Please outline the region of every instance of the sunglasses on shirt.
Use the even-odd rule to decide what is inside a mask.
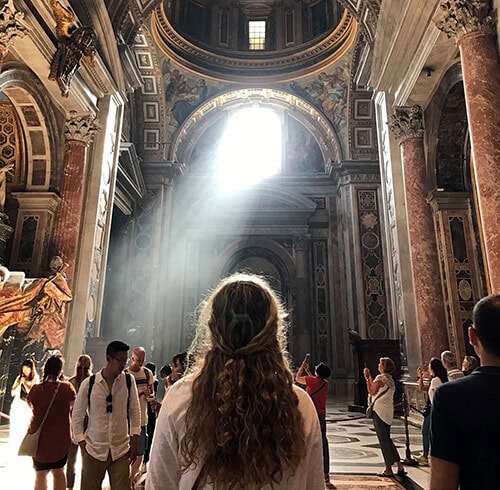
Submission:
[[[109,394],[106,398],[106,402],[107,404],[106,409],[106,413],[112,413],[112,394]]]

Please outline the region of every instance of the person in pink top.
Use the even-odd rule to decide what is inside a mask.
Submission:
[[[325,487],[329,489],[334,489],[336,488],[330,480],[329,471],[330,473],[330,466],[329,447],[326,432],[326,404],[329,387],[329,383],[325,380],[331,376],[331,371],[328,365],[322,362],[315,367],[315,376],[310,372],[308,361],[308,354],[298,371],[295,378],[296,382],[306,386],[306,391],[311,398],[315,406],[318,416],[321,430],[323,454],[323,463]],[[305,370],[306,376],[303,375]]]

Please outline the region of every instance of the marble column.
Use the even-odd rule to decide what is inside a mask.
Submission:
[[[480,0],[473,2],[465,0],[448,0],[441,3],[442,16],[436,26],[457,41],[460,51],[473,160],[476,187],[489,287],[490,292],[500,292],[500,215],[497,210],[500,199],[500,179],[498,168],[500,157],[500,69],[495,36],[495,22],[496,16],[489,0]]]
[[[10,46],[12,46],[16,39],[25,36],[27,32],[27,28],[23,25],[24,13],[16,11],[12,0],[10,0],[6,2],[5,1],[3,6],[0,10],[0,73],[1,71],[3,62],[8,52]]]
[[[418,106],[411,107],[397,107],[391,120],[390,128],[399,142],[404,170],[405,197],[408,219],[408,226],[416,311],[422,357],[424,363],[428,362],[431,357],[439,355],[442,350],[448,348],[448,343],[443,294],[439,273],[440,269],[431,209],[427,201],[427,185],[426,165],[423,140],[424,131],[422,109]]]
[[[61,256],[67,265],[66,271],[69,287],[73,285],[83,211],[83,205],[85,174],[86,150],[92,139],[94,133],[98,128],[94,116],[86,115],[80,115],[72,111],[66,122],[65,132],[66,142],[64,157],[64,165],[61,200],[56,219],[53,236],[54,249],[57,254]]]

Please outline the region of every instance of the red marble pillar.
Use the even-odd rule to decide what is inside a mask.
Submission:
[[[64,165],[61,196],[61,202],[59,206],[54,227],[53,240],[55,252],[62,257],[67,266],[65,270],[70,287],[74,284],[75,268],[81,231],[81,226],[83,215],[83,205],[85,173],[86,149],[92,138],[94,132],[97,128],[93,118],[86,116],[80,116],[72,112],[66,124],[66,142],[64,158]]]
[[[410,108],[397,108],[391,122],[390,127],[400,144],[404,173],[405,196],[406,202],[415,303],[421,350],[423,363],[427,363],[434,356],[439,356],[440,352],[448,348],[448,338],[437,248],[431,207],[427,201],[427,180],[425,155],[423,141],[423,123],[421,107],[415,106]]]
[[[437,24],[439,28],[457,41],[460,51],[475,177],[481,227],[490,292],[500,293],[500,214],[498,210],[500,199],[500,68],[496,44],[495,27],[495,15],[488,0],[473,2],[462,0],[449,0],[440,5],[444,16]]]

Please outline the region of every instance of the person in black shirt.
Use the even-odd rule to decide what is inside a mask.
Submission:
[[[500,436],[500,294],[495,294],[482,299],[475,305],[473,313],[473,325],[469,329],[469,340],[482,364],[468,376],[438,387],[434,396],[431,415],[431,490],[479,490],[490,490],[499,488]]]

